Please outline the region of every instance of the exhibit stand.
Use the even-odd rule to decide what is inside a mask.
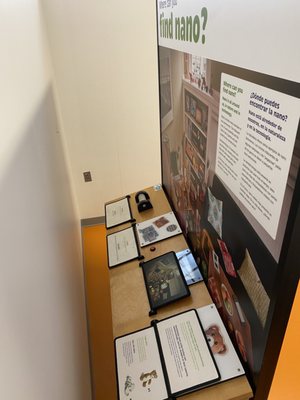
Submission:
[[[211,296],[242,359],[257,400],[265,400],[268,395],[299,278],[299,266],[300,140],[299,118],[300,114],[300,62],[297,39],[300,34],[299,21],[300,5],[298,1],[279,2],[254,0],[250,2],[212,0],[208,2],[197,0],[158,1],[157,15],[161,134],[162,184],[185,237],[201,267],[201,272]],[[291,28],[284,33],[280,26],[283,20]]]
[[[198,282],[189,285],[189,296],[185,291],[183,296],[157,308],[155,316],[148,313],[151,307],[146,285],[155,286],[153,275],[146,280],[141,265],[172,252],[176,254],[189,248],[183,233],[167,237],[163,237],[168,231],[175,232],[176,219],[170,218],[171,208],[162,188],[159,185],[145,189],[150,198],[153,208],[139,213],[135,199],[135,193],[130,195],[129,200],[132,216],[136,223],[133,227],[130,221],[106,230],[108,238],[117,233],[130,228],[137,230],[136,226],[141,226],[144,236],[140,239],[137,233],[138,253],[134,253],[134,259],[125,262],[126,253],[132,254],[132,239],[111,242],[110,247],[116,246],[117,251],[109,250],[121,261],[118,265],[108,266],[110,278],[113,330],[116,354],[116,370],[119,398],[138,400],[147,399],[162,399],[181,396],[182,399],[208,400],[251,399],[252,391],[247,379],[241,362],[235,351],[204,282],[197,277]],[[155,274],[159,274],[160,296],[170,296],[185,289],[181,284],[181,275],[176,273],[176,267],[171,260],[162,258],[154,269]],[[161,235],[161,240],[155,242],[155,235],[151,236],[148,244],[141,246],[140,241],[147,240],[150,226]],[[189,363],[189,352],[191,348],[190,335],[197,344],[197,352],[191,351],[193,361]],[[178,344],[179,354],[174,368],[172,355],[176,350],[174,342]],[[176,340],[172,338],[171,331],[177,327]],[[167,294],[164,290],[165,280],[168,284],[170,290]],[[175,347],[168,353],[170,343]],[[179,372],[181,362],[184,373]],[[202,360],[197,365],[197,357]],[[184,327],[189,327],[187,332]]]

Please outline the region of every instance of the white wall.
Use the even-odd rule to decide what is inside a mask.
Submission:
[[[160,182],[160,154],[156,32],[155,1],[123,0],[110,1],[88,0],[42,0],[48,30],[56,77],[58,85],[67,145],[81,218],[85,218],[104,215],[103,203],[114,198],[151,185]],[[82,172],[91,170],[93,182],[84,184]]]
[[[0,24],[1,28],[0,43],[1,60],[0,79],[0,219],[1,223],[0,238],[1,275],[0,282],[0,313],[1,317],[0,340],[0,398],[12,400],[85,400],[90,398],[90,384],[79,230],[79,219],[74,207],[61,139],[58,129],[47,50],[44,40],[37,0],[0,0]]]

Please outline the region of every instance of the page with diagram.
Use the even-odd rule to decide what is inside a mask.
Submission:
[[[119,400],[163,400],[168,398],[168,395],[158,349],[154,327],[150,327],[119,338],[115,339],[115,345],[117,372],[118,388],[118,396]]]

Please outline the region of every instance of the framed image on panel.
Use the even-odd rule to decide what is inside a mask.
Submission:
[[[142,261],[141,265],[143,270],[144,279],[149,301],[151,309],[150,313],[152,314],[156,309],[180,299],[189,296],[190,292],[179,264],[179,262],[174,252],[170,252],[143,263]]]
[[[105,223],[107,229],[120,225],[127,222],[132,222],[133,220],[129,201],[130,195],[115,201],[111,202],[105,204]]]
[[[116,266],[138,258],[140,257],[139,249],[138,248],[134,228],[130,227],[117,232],[106,236],[107,243],[108,263],[109,269]]]

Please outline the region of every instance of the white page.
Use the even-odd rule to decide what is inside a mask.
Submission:
[[[121,224],[130,220],[131,220],[131,217],[129,205],[129,201],[127,197],[124,198],[119,200],[105,205],[106,227],[108,228]]]
[[[160,340],[172,394],[218,379],[219,375],[215,365],[204,335],[201,328],[195,311],[191,310],[174,317],[161,321],[157,325]]]
[[[155,333],[153,326],[135,333],[130,334],[117,339],[115,344],[116,346],[117,368],[118,375],[119,397],[120,400],[163,400],[168,398],[167,392],[160,359]]]
[[[133,228],[131,226],[130,228],[123,230],[113,234],[107,236],[108,258],[109,263],[109,267],[112,267],[124,262],[131,260],[138,257],[138,251],[135,237]]]

